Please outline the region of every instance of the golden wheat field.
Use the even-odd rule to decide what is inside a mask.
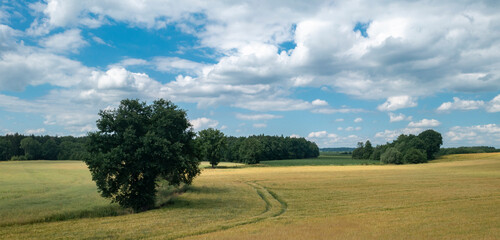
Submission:
[[[185,193],[173,196],[154,210],[136,214],[131,214],[99,196],[84,163],[75,161],[0,162],[0,239],[172,239],[176,238],[195,239],[500,239],[500,153],[484,154],[451,155],[427,164],[405,165],[263,167],[235,168],[231,166],[217,169],[205,168]]]

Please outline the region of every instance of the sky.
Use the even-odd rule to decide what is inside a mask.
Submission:
[[[354,147],[357,142],[369,140],[375,145],[392,141],[401,134],[417,134],[427,129],[434,129],[442,134],[445,147],[482,145],[500,147],[500,1],[461,0],[421,1],[358,0],[350,1],[284,1],[122,0],[48,0],[44,1],[0,0],[0,135],[18,132],[23,134],[84,136],[90,131],[95,131],[99,110],[116,108],[122,99],[131,98],[149,102],[161,98],[170,100],[186,111],[195,132],[212,126],[231,136],[245,136],[259,134],[302,137],[315,142],[321,147]]]

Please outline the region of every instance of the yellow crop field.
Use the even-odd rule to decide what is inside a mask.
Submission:
[[[130,239],[172,239],[176,238],[195,239],[500,239],[500,153],[451,155],[427,164],[405,165],[321,166],[274,167],[229,167],[219,169],[205,168],[189,189],[157,209],[137,214],[129,214],[99,197],[84,163],[79,162],[0,162],[0,239],[70,239],[77,238],[94,239],[107,238]]]

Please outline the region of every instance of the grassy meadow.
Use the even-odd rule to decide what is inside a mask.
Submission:
[[[223,168],[205,168],[184,194],[170,196],[166,189],[157,209],[137,214],[130,214],[99,196],[84,163],[76,161],[46,161],[0,162],[0,239],[64,239],[79,238],[98,239],[107,238],[130,239],[172,239],[176,238],[197,239],[415,239],[500,239],[500,153],[450,155],[427,164],[407,165],[372,165],[328,166],[316,166],[312,163],[289,163],[286,168],[262,162],[262,167],[246,167],[230,164]]]

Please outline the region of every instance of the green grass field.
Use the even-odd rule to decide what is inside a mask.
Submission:
[[[107,238],[130,239],[171,239],[175,238],[200,239],[499,239],[500,232],[500,153],[444,156],[445,158],[426,164],[396,166],[392,165],[254,167],[205,168],[189,189],[157,209],[137,214],[130,214],[100,197],[84,164],[76,161],[52,161],[0,162],[0,239],[98,239]]]
[[[352,159],[350,155],[344,155],[332,153],[322,153],[318,158],[306,159],[277,160],[267,161],[261,161],[260,165],[263,166],[334,166],[355,165],[373,165],[380,164],[380,161],[370,160]]]

